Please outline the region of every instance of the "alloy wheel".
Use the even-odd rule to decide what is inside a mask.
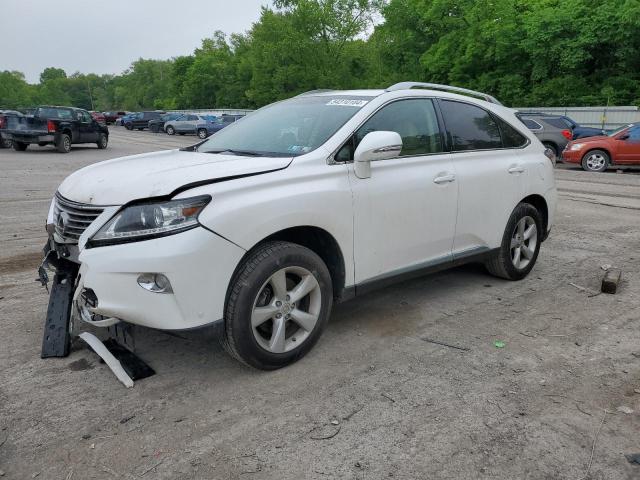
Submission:
[[[524,269],[531,261],[535,253],[538,240],[536,221],[531,216],[525,216],[517,223],[512,235],[510,246],[511,259],[514,267],[520,270]]]
[[[588,169],[596,171],[602,170],[606,166],[606,161],[605,157],[601,154],[597,153],[593,153],[587,157],[586,162]]]
[[[322,300],[320,285],[312,273],[303,267],[291,266],[279,270],[272,274],[260,289],[254,302],[251,317],[251,324],[254,337],[259,345],[264,349],[272,353],[285,353],[303,344],[317,324],[321,310]]]

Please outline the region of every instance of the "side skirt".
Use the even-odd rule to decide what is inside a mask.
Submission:
[[[341,303],[356,297],[397,283],[416,278],[470,263],[483,263],[488,260],[499,251],[499,248],[491,249],[484,247],[480,247],[469,250],[409,267],[397,270],[365,281],[354,286],[347,287],[342,291],[340,296],[336,299],[336,303]]]

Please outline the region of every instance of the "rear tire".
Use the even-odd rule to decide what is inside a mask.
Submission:
[[[59,138],[56,144],[56,147],[59,153],[69,153],[71,149],[71,138],[70,136],[66,134],[62,134]]]
[[[551,142],[542,142],[546,149],[547,148],[548,148],[553,151],[556,157],[556,159],[559,158],[559,152],[558,146]]]
[[[166,129],[166,133],[169,135],[174,135],[175,133],[175,128],[172,126],[168,126]]]
[[[305,247],[288,242],[272,241],[258,246],[245,258],[236,271],[231,281],[225,309],[223,346],[233,357],[250,366],[265,370],[274,370],[290,364],[302,358],[316,343],[327,323],[332,308],[333,294],[331,278],[326,265],[316,253]]]
[[[544,233],[541,213],[533,206],[526,203],[520,203],[513,211],[507,223],[503,237],[500,249],[485,265],[490,274],[509,280],[520,280],[526,277],[535,265]]]
[[[29,144],[21,142],[13,141],[13,149],[16,151],[23,151],[27,150]]]
[[[49,143],[47,142],[40,142],[37,144],[41,147],[43,147],[47,145]]]
[[[584,170],[589,172],[593,172],[600,173],[606,171],[606,170],[610,164],[610,158],[606,151],[600,150],[591,150],[585,154],[583,158],[581,163]]]
[[[106,149],[108,145],[108,139],[107,135],[103,134],[100,134],[98,140],[97,145],[98,149]]]

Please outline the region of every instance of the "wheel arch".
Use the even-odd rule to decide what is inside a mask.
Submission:
[[[238,264],[238,269],[242,264],[246,257],[257,247],[268,241],[284,241],[294,243],[308,248],[318,255],[326,265],[331,276],[334,298],[339,298],[343,292],[345,285],[346,277],[346,273],[344,256],[339,244],[333,235],[326,230],[317,226],[305,225],[301,225],[284,229],[273,233],[255,243],[246,253]]]
[[[549,216],[549,210],[546,199],[541,195],[536,194],[532,194],[522,199],[520,203],[525,203],[529,204],[533,206],[541,213],[543,221],[543,236],[545,236],[548,228]]]
[[[68,135],[70,138],[71,142],[73,142],[74,138],[73,134],[70,128],[67,127],[62,130],[61,133],[64,134]]]

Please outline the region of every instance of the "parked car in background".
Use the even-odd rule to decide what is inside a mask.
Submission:
[[[224,348],[234,357],[253,367],[271,370],[293,363],[310,351],[326,327],[333,304],[409,278],[469,262],[483,262],[491,274],[514,281],[524,279],[534,267],[542,245],[554,223],[557,196],[553,165],[540,142],[508,109],[486,94],[447,86],[406,82],[381,90],[311,92],[269,105],[192,147],[92,164],[72,174],[58,188],[47,217],[48,251],[74,251],[56,263],[62,272],[75,272],[64,278],[74,287],[73,321],[104,328],[120,321],[162,330],[187,330],[220,322]],[[69,209],[87,211],[84,228],[62,233],[55,226]],[[69,297],[69,289],[51,289],[50,306]]]
[[[540,117],[546,119],[546,121],[560,129],[569,128],[572,132],[572,139],[575,139],[601,135],[605,134],[605,130],[598,128],[582,126],[566,115],[560,115],[556,116],[540,112],[528,112],[521,114],[527,117]]]
[[[212,130],[216,120],[209,120],[204,116],[193,114],[183,114],[177,118],[166,122],[164,126],[164,129],[167,134],[172,135],[177,133],[181,135],[190,134],[196,134],[203,139],[210,135],[209,131]]]
[[[109,131],[107,127],[98,123],[86,110],[71,107],[43,106],[35,109],[34,115],[26,115],[19,117],[9,117],[8,122],[8,128],[3,132],[3,136],[11,140],[16,151],[25,151],[31,143],[41,146],[52,144],[62,153],[68,153],[71,149],[71,144],[95,143],[99,149],[107,148]]]
[[[563,123],[559,125],[557,121],[560,117],[543,117],[536,115],[530,116],[526,114],[517,113],[517,117],[535,134],[545,147],[550,149],[556,156],[559,160],[560,155],[567,144],[573,137],[572,131]]]
[[[159,118],[150,120],[148,124],[148,127],[151,132],[157,133],[164,130],[165,123],[168,121],[174,120],[182,116],[184,113],[167,113],[160,116]]]
[[[23,116],[23,113],[13,110],[0,110],[0,148],[12,148],[12,141],[7,137],[2,133],[7,130],[8,126],[12,119]]]
[[[112,111],[108,112],[104,112],[105,120],[107,124],[115,124],[118,119],[126,115],[127,113],[128,112],[121,111],[113,112],[115,111]]]
[[[217,118],[215,122],[211,126],[211,127],[207,135],[211,135],[219,131],[237,121],[244,117],[244,115],[231,115],[223,114],[222,116]]]
[[[129,112],[127,113],[121,117],[117,118],[114,124],[118,126],[124,126],[124,125],[127,121],[132,119],[139,112]]]
[[[640,123],[622,126],[608,135],[604,135],[579,139],[568,143],[563,153],[564,162],[580,164],[585,171],[596,172],[603,172],[612,165],[640,165]]]
[[[130,116],[124,121],[123,125],[129,130],[135,129],[142,130],[149,127],[149,121],[160,118],[165,112],[159,111],[145,111],[136,113]]]
[[[97,122],[102,125],[106,125],[106,119],[103,113],[95,111],[91,111],[88,113],[90,113],[93,119]]]

